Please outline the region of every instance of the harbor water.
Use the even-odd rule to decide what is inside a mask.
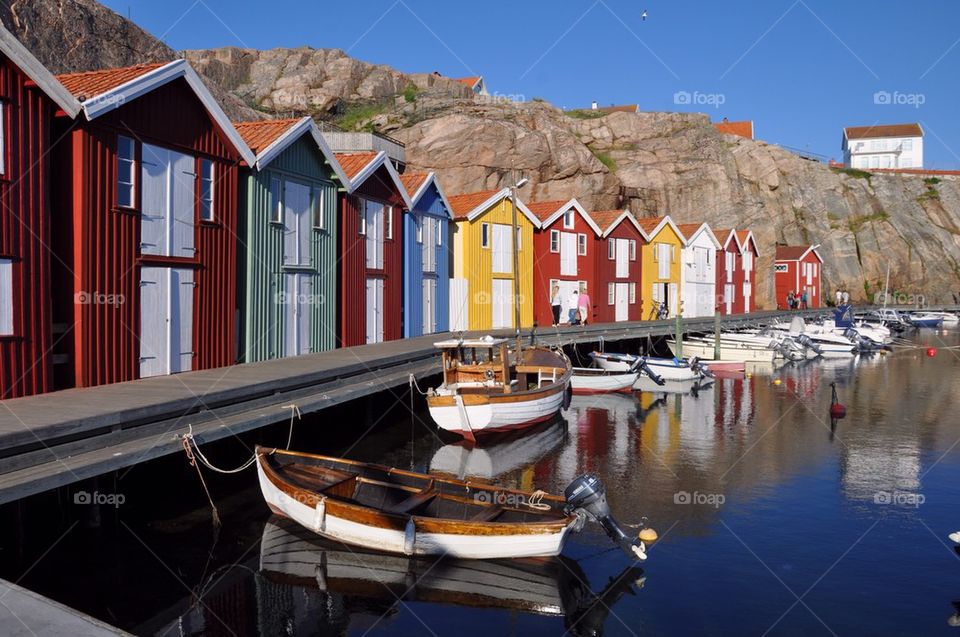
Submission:
[[[655,391],[576,398],[556,422],[472,448],[436,431],[421,401],[401,392],[346,406],[295,424],[291,448],[496,483],[509,487],[560,493],[575,476],[592,471],[605,481],[613,514],[625,525],[645,521],[660,534],[645,563],[633,563],[594,526],[570,537],[561,559],[484,562],[419,559],[371,554],[320,540],[271,514],[261,498],[253,469],[234,475],[203,474],[224,525],[215,532],[203,486],[182,455],[148,463],[112,477],[6,507],[0,576],[131,632],[146,635],[566,635],[960,635],[960,556],[946,536],[960,528],[960,356],[958,331],[922,331],[908,335],[911,345],[888,354],[760,368],[701,386],[669,386]],[[239,466],[255,442],[284,446],[289,430],[283,425],[253,437],[210,445],[205,451],[216,464]],[[848,411],[845,419],[830,421],[831,382]]]

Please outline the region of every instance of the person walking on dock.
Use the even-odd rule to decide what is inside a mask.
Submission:
[[[802,309],[808,309],[808,293],[806,289],[803,290],[801,297],[801,305]]]
[[[791,289],[787,294],[786,302],[788,310],[794,310],[794,294]]]
[[[578,291],[574,290],[571,294],[567,302],[568,314],[568,320],[570,325],[578,325],[577,315],[579,310],[579,296]]]
[[[843,298],[842,291],[838,288],[836,292],[836,306],[840,306],[843,302]]]
[[[849,291],[844,290],[843,293],[843,304],[845,305],[849,305],[850,301]]]
[[[587,325],[591,312],[591,300],[587,290],[587,284],[582,284],[578,302],[580,320],[583,325]]]
[[[550,302],[552,311],[553,322],[552,326],[557,327],[560,322],[560,318],[562,307],[562,300],[560,292],[560,288],[557,284],[553,286]]]

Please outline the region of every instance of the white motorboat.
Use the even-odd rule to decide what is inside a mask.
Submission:
[[[709,367],[697,358],[691,359],[664,358],[624,354],[610,354],[598,352],[594,352],[590,355],[597,367],[610,370],[629,369],[639,363],[645,365],[652,372],[666,381],[678,381],[693,380],[710,375]]]
[[[721,338],[719,357],[719,361],[752,362],[772,362],[781,356],[774,350],[756,343],[737,340],[728,340]],[[683,342],[683,351],[698,358],[714,358],[714,343],[712,339],[686,338]],[[671,349],[675,348],[675,341],[669,339],[667,342]]]
[[[496,339],[489,336],[477,339],[453,339],[434,343],[442,352],[443,381],[439,387],[428,390],[426,399],[431,416],[441,428],[459,434],[474,441],[477,435],[529,426],[546,421],[569,404],[572,367],[569,360],[562,350],[536,346],[521,348],[519,352],[508,350],[508,339]]]
[[[586,395],[619,392],[629,392],[640,373],[633,371],[622,372],[609,370],[596,367],[574,367],[571,382],[573,394],[578,395]]]

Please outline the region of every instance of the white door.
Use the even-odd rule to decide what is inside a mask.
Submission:
[[[141,177],[142,189],[140,221],[141,227],[141,254],[191,258],[195,257],[195,160],[192,156],[148,144],[143,144]]]
[[[726,306],[725,314],[732,314],[732,305],[734,298],[735,292],[734,285],[729,283],[724,285],[724,302]]]
[[[384,338],[384,283],[383,279],[375,278],[367,278],[366,283],[366,343],[376,343],[383,342]]]
[[[559,292],[561,300],[561,323],[569,323],[569,319],[568,302],[575,290],[579,293],[580,285],[578,281],[557,281],[557,285],[559,288]]]
[[[309,273],[285,273],[284,278],[284,334],[283,357],[303,355],[310,352],[310,328],[312,300],[312,279]]]
[[[625,278],[629,277],[629,239],[617,238],[615,242],[616,274],[616,278]]]
[[[561,276],[577,276],[577,238],[575,233],[561,232]]]
[[[672,252],[673,247],[672,244],[661,243],[657,245],[658,253],[658,278],[663,279],[669,279],[671,270]]]
[[[678,287],[676,283],[669,283],[669,296],[668,307],[670,312],[668,316],[675,317],[680,311],[678,303]]]
[[[451,332],[462,331],[468,329],[468,299],[469,287],[467,279],[457,278],[451,278],[449,294],[450,298],[449,307],[449,328]]]
[[[309,186],[295,181],[285,180],[283,186],[284,264],[294,266],[309,266],[311,262],[311,247],[310,242],[311,236],[312,220],[310,216],[311,190]]]
[[[191,370],[194,353],[192,344],[194,283],[194,272],[189,269],[154,267],[145,267],[141,269],[140,292],[140,378]]]
[[[628,320],[628,307],[629,287],[629,283],[615,283],[615,320],[619,322]]]
[[[513,272],[513,237],[512,226],[501,224],[492,224],[492,272],[497,273],[509,274]]]
[[[504,329],[513,327],[514,306],[513,291],[513,284],[512,280],[506,279],[494,279],[492,282],[492,329]]]
[[[748,282],[743,283],[744,307],[744,312],[748,313],[752,311],[751,308],[752,283]]]
[[[436,332],[436,298],[437,280],[433,278],[424,278],[422,282],[422,311],[423,315],[422,326],[422,334],[430,334]]]
[[[366,256],[366,268],[371,269],[383,269],[385,226],[385,210],[382,203],[362,199],[364,207],[364,214],[366,238],[365,248]]]

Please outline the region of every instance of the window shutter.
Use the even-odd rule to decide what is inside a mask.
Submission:
[[[11,259],[0,259],[0,335],[14,335],[13,304],[13,264]]]
[[[141,255],[167,255],[167,225],[169,182],[168,171],[168,152],[164,149],[144,144],[143,149],[141,185],[142,189],[140,220],[141,241],[140,246]]]
[[[177,296],[172,300],[177,303],[177,308],[172,311],[172,317],[177,318],[175,327],[170,336],[178,341],[171,349],[172,363],[177,368],[170,371],[174,372],[191,371],[194,353],[192,345],[193,339],[193,306],[195,289],[194,272],[188,269],[171,269],[171,290]]]
[[[171,182],[172,198],[172,222],[173,242],[171,256],[178,257],[193,258],[195,254],[195,233],[196,203],[195,194],[197,177],[195,159],[191,156],[170,151],[170,169],[173,176]]]

